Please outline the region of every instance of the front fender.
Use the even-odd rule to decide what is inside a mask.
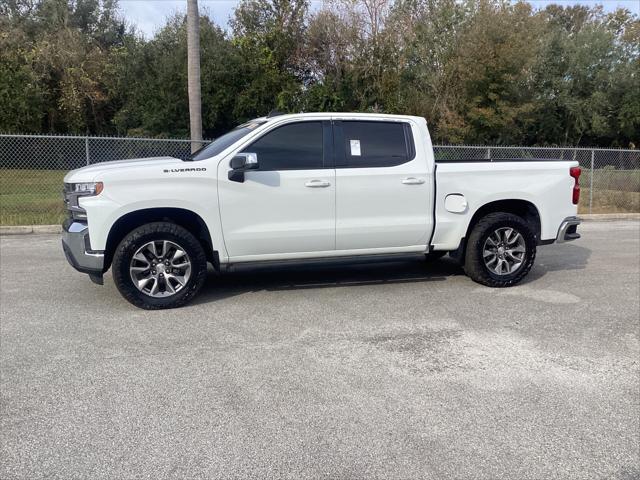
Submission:
[[[199,216],[206,224],[211,236],[212,243],[221,256],[227,256],[221,232],[215,180],[209,181],[191,182],[186,187],[167,191],[173,195],[162,198],[144,198],[146,194],[150,193],[146,187],[135,189],[131,187],[111,188],[108,193],[106,187],[104,193],[96,197],[86,197],[81,200],[81,205],[87,212],[91,249],[100,251],[105,250],[110,230],[118,220],[128,214],[142,210],[158,208],[168,208],[189,210]],[[169,186],[176,186],[173,182]],[[156,193],[158,188],[153,188]],[[136,192],[135,198],[132,192]]]

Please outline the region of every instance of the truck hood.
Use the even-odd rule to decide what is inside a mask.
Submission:
[[[162,167],[164,168],[176,166],[184,166],[185,162],[177,158],[171,157],[151,157],[149,158],[143,158],[124,160],[112,161],[94,164],[70,171],[64,178],[65,183],[85,182],[100,181],[100,175],[116,170],[120,171],[128,169],[138,169],[146,167]]]

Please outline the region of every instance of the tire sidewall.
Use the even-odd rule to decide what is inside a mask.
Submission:
[[[113,275],[116,286],[125,299],[139,307],[147,309],[155,309],[172,308],[182,305],[192,298],[202,285],[206,276],[206,258],[202,246],[192,234],[183,228],[176,225],[165,223],[156,223],[142,226],[132,231],[121,241],[116,250],[112,267]],[[130,274],[130,263],[133,256],[141,246],[149,242],[167,240],[177,244],[185,250],[191,262],[192,273],[187,283],[177,294],[166,297],[155,298],[147,295],[140,291],[134,284]]]

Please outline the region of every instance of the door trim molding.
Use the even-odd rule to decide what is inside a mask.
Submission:
[[[337,250],[310,252],[301,252],[281,254],[250,255],[230,257],[227,263],[249,263],[258,262],[263,263],[270,262],[310,260],[322,260],[343,257],[384,256],[398,254],[410,254],[427,253],[428,247],[424,244],[419,245],[407,246],[402,247],[357,249],[351,250]]]

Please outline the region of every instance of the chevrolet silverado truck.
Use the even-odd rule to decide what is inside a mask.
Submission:
[[[126,300],[141,308],[156,309],[182,306],[196,295],[205,281],[208,263],[219,270],[250,262],[315,261],[332,258],[421,254],[433,259],[449,253],[473,280],[489,287],[509,287],[521,281],[533,266],[537,246],[577,239],[580,168],[576,162],[540,160],[436,161],[426,120],[416,116],[340,113],[307,113],[262,117],[239,126],[199,150],[187,160],[165,157],[99,163],[69,172],[64,179],[65,204],[69,214],[63,225],[62,247],[70,264],[100,285],[109,267],[116,285]]]

